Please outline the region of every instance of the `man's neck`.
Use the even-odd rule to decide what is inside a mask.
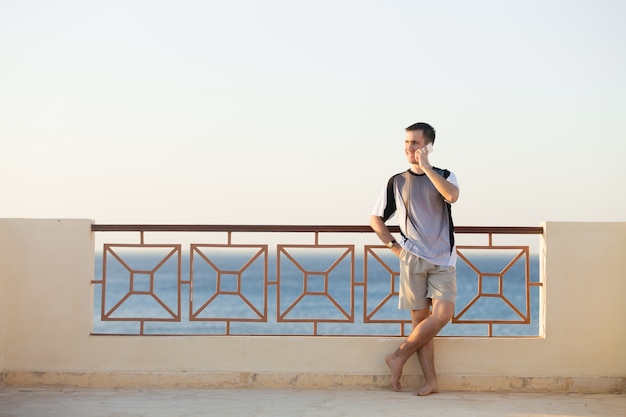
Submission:
[[[419,165],[414,164],[410,166],[410,170],[414,173],[420,175],[425,174],[424,170],[422,170],[419,166]]]

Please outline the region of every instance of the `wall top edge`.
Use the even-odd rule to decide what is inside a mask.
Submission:
[[[91,219],[83,218],[0,218],[0,221],[22,222],[27,221],[55,221],[59,222],[66,221],[87,221],[95,224],[95,220]]]

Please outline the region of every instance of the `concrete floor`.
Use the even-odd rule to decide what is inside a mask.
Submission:
[[[510,417],[532,416],[565,417],[626,417],[626,394],[554,394],[445,392],[425,397],[415,397],[410,391],[399,393],[383,390],[272,390],[250,389],[126,389],[122,390],[106,389],[67,389],[3,387],[0,391],[0,417],[73,417],[190,416],[214,416],[218,417],[239,416],[253,417],[268,416],[274,417],[283,416],[303,417],[312,416],[389,416]]]

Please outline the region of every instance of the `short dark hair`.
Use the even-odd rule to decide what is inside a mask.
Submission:
[[[422,122],[418,122],[413,124],[405,129],[407,131],[416,131],[421,130],[424,136],[429,143],[434,143],[436,134],[435,130],[432,126],[427,123]]]

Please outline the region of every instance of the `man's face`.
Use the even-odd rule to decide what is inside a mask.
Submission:
[[[416,130],[412,131],[406,131],[405,141],[404,142],[405,152],[407,159],[410,164],[417,164],[417,160],[415,156],[415,152],[419,149],[423,148],[426,144],[426,140],[421,130]]]

